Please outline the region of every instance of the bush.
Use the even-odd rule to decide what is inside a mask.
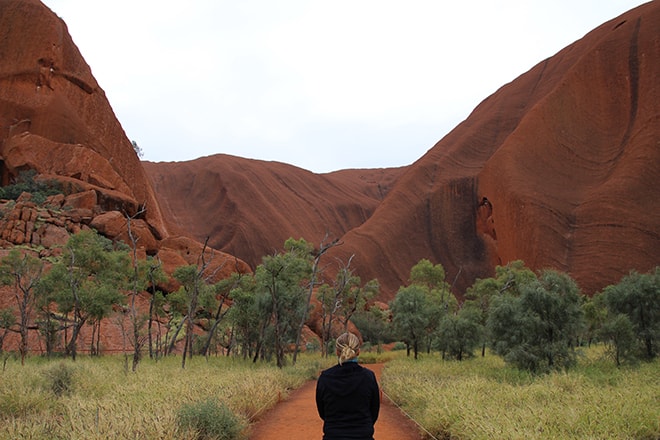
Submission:
[[[393,345],[392,350],[393,351],[407,350],[405,349],[407,348],[404,342],[397,342]]]
[[[233,440],[238,438],[244,427],[236,415],[224,404],[220,404],[214,399],[210,398],[206,400],[183,405],[179,410],[177,414],[177,424],[179,428],[185,431],[196,431],[196,438],[200,440]]]
[[[70,394],[73,390],[74,384],[73,375],[74,377],[74,368],[66,363],[61,362],[52,366],[44,371],[44,375],[48,381],[48,388],[57,396],[61,396],[66,394]]]
[[[39,205],[43,204],[48,196],[60,193],[62,193],[61,185],[56,180],[41,181],[35,180],[36,170],[29,170],[27,171],[22,171],[12,184],[0,188],[0,199],[5,199],[16,200],[23,192],[32,193],[32,201]]]

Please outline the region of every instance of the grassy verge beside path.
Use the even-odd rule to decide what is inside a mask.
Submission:
[[[301,356],[296,367],[286,367],[280,370],[271,365],[257,364],[233,358],[193,358],[182,370],[180,357],[165,358],[157,362],[143,360],[136,373],[125,372],[122,356],[108,356],[99,358],[79,357],[77,361],[63,360],[48,361],[32,357],[23,368],[18,361],[10,360],[0,372],[0,439],[120,439],[181,439],[194,438],[194,434],[177,431],[176,415],[183,405],[211,400],[215,400],[230,409],[245,427],[252,420],[273,406],[288,393],[316,375],[322,367],[317,356]]]
[[[497,357],[476,358],[461,362],[443,361],[438,356],[428,356],[417,361],[402,359],[388,363],[383,373],[384,391],[438,439],[458,439],[469,440],[502,438],[511,439],[660,439],[660,360],[630,368],[617,369],[610,361],[600,360],[600,351],[595,349],[573,370],[535,377],[507,366]]]

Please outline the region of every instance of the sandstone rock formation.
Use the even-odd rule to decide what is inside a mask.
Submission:
[[[407,281],[410,268],[423,257],[444,265],[455,290],[459,294],[477,278],[491,275],[495,265],[522,258],[533,270],[550,267],[569,272],[589,295],[633,269],[645,271],[660,263],[660,208],[656,192],[660,173],[660,61],[660,2],[650,2],[606,23],[505,86],[483,101],[473,113],[412,166],[382,170],[347,170],[318,176],[285,164],[250,160],[220,155],[179,163],[141,163],[103,93],[67,32],[65,24],[37,0],[0,0],[0,181],[6,185],[23,170],[34,169],[43,177],[57,178],[67,190],[56,206],[70,207],[77,217],[60,223],[24,200],[19,212],[8,206],[1,233],[7,245],[40,241],[55,244],[76,228],[93,227],[116,239],[126,239],[125,215],[136,215],[134,225],[144,254],[157,255],[172,268],[203,248],[201,244],[208,236],[210,246],[219,250],[225,268],[256,266],[262,256],[280,249],[287,237],[303,238],[317,245],[326,237],[341,237],[342,245],[328,253],[328,262],[355,255],[352,265],[364,281],[377,277],[382,287],[382,301],[391,299],[399,286]],[[37,232],[29,226],[51,224],[48,231]]]
[[[342,235],[343,245],[332,250],[329,256],[345,260],[354,253],[353,265],[363,280],[378,278],[383,289],[382,300],[391,299],[399,286],[407,282],[410,268],[423,257],[442,264],[455,291],[460,294],[478,277],[491,276],[496,265],[522,258],[531,269],[555,268],[570,273],[588,295],[618,280],[630,270],[647,271],[660,263],[660,204],[656,195],[660,174],[660,3],[651,2],[608,22],[511,82],[483,101],[472,114],[414,164],[404,169],[382,170],[372,185],[362,186],[352,178],[363,171],[354,170],[318,176],[279,163],[266,163],[216,156],[183,163],[145,165],[167,219],[198,240],[208,235],[215,246],[258,265],[260,256],[279,248],[290,235],[317,243],[326,231]],[[336,187],[329,188],[327,182],[335,179]]]
[[[38,0],[0,0],[0,160],[0,184],[4,186],[14,181],[22,171],[33,170],[38,173],[37,179],[57,181],[65,194],[49,198],[45,207],[39,207],[23,196],[17,203],[0,202],[0,245],[4,248],[22,244],[43,247],[42,254],[49,255],[66,243],[70,234],[86,228],[93,228],[109,238],[131,244],[129,226],[141,256],[158,256],[166,268],[173,270],[175,260],[184,264],[193,264],[202,251],[203,245],[188,238],[179,239],[167,230],[155,195],[142,165],[133,147],[116,118],[106,97],[68,33],[65,23]],[[249,272],[250,268],[243,262],[222,252],[214,251],[216,265],[222,266],[217,274],[226,276],[233,271]],[[165,289],[176,289],[176,283],[170,283]]]
[[[144,217],[157,237],[165,236],[161,214],[141,163],[105,96],[71,38],[64,22],[37,0],[3,0],[0,4],[0,107],[0,181],[5,186],[23,170],[32,169],[40,173],[74,179],[97,192],[101,207],[110,210],[115,209],[133,215],[141,208],[146,208]]]
[[[203,242],[208,236],[210,246],[236,256],[250,264],[253,268],[260,263],[263,256],[279,251],[288,238],[303,238],[317,246],[327,237],[327,242],[339,237],[368,220],[405,168],[373,170],[349,170],[320,175],[283,163],[252,160],[220,154],[185,162],[143,162],[170,230]]]
[[[407,279],[410,267],[422,257],[442,263],[459,293],[477,277],[490,276],[495,265],[522,258],[532,269],[555,268],[572,274],[587,295],[617,281],[631,269],[645,272],[660,263],[660,202],[657,196],[660,173],[660,2],[650,2],[606,23],[505,86],[483,101],[473,113],[404,173],[369,220],[343,237],[346,244],[336,253],[360,255],[355,262],[364,278],[376,277],[391,290]]]

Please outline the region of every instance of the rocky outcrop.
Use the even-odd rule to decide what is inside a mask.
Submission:
[[[37,0],[1,0],[0,5],[0,102],[0,183],[6,185],[22,171],[32,169],[41,174],[57,175],[97,187],[100,198],[110,194],[120,195],[124,204],[112,207],[133,216],[139,207],[144,208],[144,218],[157,238],[167,235],[159,208],[140,161],[130,142],[116,118],[107,99],[71,38],[64,22]],[[117,202],[117,196],[108,198]]]
[[[29,245],[40,248],[43,255],[57,253],[71,234],[90,227],[111,239],[132,245],[134,241],[141,257],[153,256],[167,263],[175,260],[184,264],[196,264],[186,256],[191,253],[201,254],[203,246],[185,237],[186,246],[174,245],[177,239],[167,229],[154,193],[143,167],[133,147],[116,118],[106,97],[68,33],[65,23],[37,0],[0,0],[0,148],[0,185],[11,184],[23,171],[34,170],[41,181],[55,181],[64,194],[52,197],[43,205],[34,204],[26,194],[16,202],[1,202],[0,235],[2,247]],[[209,249],[215,256],[214,264],[244,272],[250,270],[246,264],[225,253]],[[177,289],[176,283],[172,282],[163,288]],[[216,272],[226,276],[228,268]],[[169,263],[169,274],[176,267]],[[177,259],[174,254],[186,252]]]

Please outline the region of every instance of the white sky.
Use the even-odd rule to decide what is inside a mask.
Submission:
[[[317,173],[350,168],[375,168],[401,166],[414,162],[460,122],[487,96],[598,26],[643,2],[631,0],[350,0],[317,1],[309,0],[42,0],[53,11],[64,19],[74,40],[108,98],[129,139],[137,141],[148,161],[183,161],[218,153],[288,163]]]

